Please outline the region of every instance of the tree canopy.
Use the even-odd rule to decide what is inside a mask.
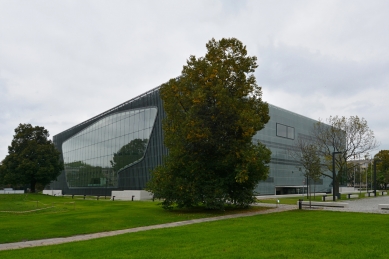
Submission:
[[[304,177],[317,181],[323,173],[322,166],[323,168],[323,164],[321,160],[320,153],[317,146],[313,141],[306,139],[302,138],[298,138],[297,142],[293,150],[290,150],[290,153],[295,160],[299,163],[299,169],[300,166],[304,169],[303,172]]]
[[[148,189],[154,193],[155,198],[163,199],[163,208],[169,208],[175,204],[179,207],[190,207],[203,204],[208,208],[222,209],[227,202],[242,206],[246,206],[253,201],[253,191],[258,182],[267,178],[270,159],[270,151],[262,143],[253,143],[252,138],[255,133],[263,128],[269,119],[267,103],[262,101],[262,92],[253,74],[257,66],[255,57],[248,56],[246,48],[240,41],[234,38],[217,41],[213,39],[206,44],[207,50],[205,57],[190,56],[183,68],[181,76],[168,82],[162,86],[160,91],[166,113],[166,117],[163,122],[164,138],[165,144],[169,150],[169,154],[164,163],[153,171],[151,180],[148,185]]]
[[[337,192],[339,187],[339,182],[342,178],[342,174],[346,174],[348,166],[347,161],[357,158],[363,157],[370,151],[376,149],[379,145],[374,135],[374,133],[369,127],[366,120],[357,116],[350,116],[349,118],[336,116],[330,116],[325,123],[321,121],[315,124],[312,134],[312,138],[316,143],[319,153],[327,160],[327,167],[330,172],[333,172],[332,163],[332,152],[341,152],[340,154],[335,156],[335,167],[338,172],[333,180]],[[333,179],[332,173],[323,172],[323,174]]]
[[[34,192],[37,184],[44,186],[57,178],[63,168],[63,164],[60,160],[60,153],[55,147],[51,140],[48,139],[50,133],[43,127],[36,126],[34,127],[30,124],[19,124],[15,131],[11,144],[8,148],[8,154],[2,162],[0,166],[0,183],[12,185],[29,185],[32,193]]]
[[[381,188],[386,189],[389,183],[389,150],[380,150],[374,157],[375,160],[377,160],[376,168],[377,172],[377,182]]]

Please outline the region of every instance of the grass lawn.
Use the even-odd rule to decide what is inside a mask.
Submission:
[[[173,228],[153,230],[67,244],[7,251],[0,251],[0,258],[42,258],[150,258],[388,258],[387,245],[389,224],[388,215],[323,211],[297,210],[293,211],[217,221]]]
[[[98,200],[94,199],[86,200],[79,196],[73,199],[70,197],[56,197],[38,194],[31,194],[25,195],[19,194],[11,195],[0,195],[0,243],[6,243],[49,238],[70,236],[80,234],[92,233],[159,224],[198,218],[217,216],[234,213],[265,209],[263,208],[253,207],[248,210],[228,210],[225,212],[200,210],[196,211],[180,210],[166,211],[156,204],[159,202],[145,201],[113,201],[102,199]],[[15,213],[17,212],[27,212],[25,213]]]

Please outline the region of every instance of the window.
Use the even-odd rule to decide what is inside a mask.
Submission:
[[[116,173],[125,168],[142,159],[146,151],[147,146],[157,114],[157,108],[153,107],[146,107],[130,111],[126,111],[113,114],[101,119],[78,133],[63,143],[62,148],[64,154],[65,174],[69,188],[87,187],[112,186],[117,186],[117,178],[112,177],[107,180],[107,172]],[[146,117],[145,114],[152,114]]]
[[[280,137],[292,139],[294,139],[295,131],[293,127],[292,127],[277,123],[276,126],[276,135]]]
[[[277,122],[277,129],[276,127],[277,135],[277,136],[284,137],[286,138],[287,136],[287,127],[286,125],[278,124]]]

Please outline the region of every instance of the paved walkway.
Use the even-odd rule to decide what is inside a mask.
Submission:
[[[71,242],[88,240],[93,239],[118,235],[128,233],[132,233],[149,230],[174,227],[194,224],[234,218],[244,217],[257,215],[262,214],[266,214],[285,211],[297,209],[297,204],[296,206],[290,205],[278,205],[278,207],[273,204],[262,204],[259,206],[268,207],[274,207],[271,209],[263,210],[255,212],[235,214],[215,217],[196,219],[190,220],[156,225],[141,227],[112,231],[89,234],[72,236],[70,237],[54,238],[39,240],[21,242],[0,244],[0,251],[3,250],[19,249],[23,248],[51,245],[66,243]]]
[[[389,210],[383,210],[378,209],[378,205],[381,204],[389,204],[389,196],[376,196],[378,197],[373,197],[362,199],[353,199],[341,200],[341,202],[347,203],[350,205],[346,208],[338,208],[326,207],[322,209],[336,211],[352,212],[373,213],[385,214],[389,214]]]

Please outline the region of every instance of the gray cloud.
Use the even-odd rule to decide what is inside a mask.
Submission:
[[[319,53],[312,53],[305,48],[291,47],[283,44],[277,47],[272,46],[264,48],[260,48],[258,56],[260,60],[257,72],[258,77],[265,85],[269,85],[279,90],[303,92],[307,95],[321,93],[327,95],[345,98],[349,98],[361,91],[371,88],[381,89],[389,84],[389,78],[387,72],[389,69],[389,61],[375,61],[361,62],[363,61],[337,60]]]
[[[202,56],[205,52],[205,43],[212,38],[236,37],[246,44],[250,55],[258,56],[257,82],[264,89],[264,99],[274,104],[312,118],[324,118],[335,114],[348,116],[357,114],[366,118],[382,144],[381,148],[389,149],[389,139],[384,132],[389,130],[389,124],[382,119],[383,111],[387,111],[389,51],[388,19],[389,5],[386,1],[367,2],[363,1],[248,1],[114,1],[33,1],[0,1],[0,118],[2,122],[0,129],[0,160],[7,154],[7,146],[11,142],[14,128],[20,123],[29,123],[45,126],[53,135],[157,86],[180,74],[183,65],[190,55]]]

